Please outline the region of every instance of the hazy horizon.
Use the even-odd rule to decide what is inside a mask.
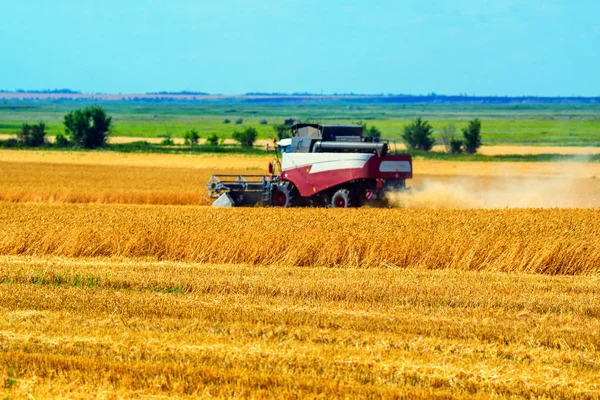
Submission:
[[[512,96],[500,94],[494,95],[486,95],[461,93],[455,94],[435,93],[416,93],[412,94],[402,93],[322,93],[298,92],[261,92],[263,91],[240,93],[211,93],[200,91],[194,91],[162,90],[150,92],[86,92],[74,89],[68,88],[24,89],[20,88],[14,89],[10,89],[0,88],[0,94],[44,94],[94,96],[118,96],[137,95],[166,96],[227,97],[250,96],[288,96],[292,97],[296,96],[321,97],[359,97],[363,96],[372,97],[436,97],[495,98],[572,98],[593,99],[600,98],[600,95],[594,96],[587,96],[573,95],[569,96],[531,95],[516,95]]]
[[[251,3],[240,0],[213,2],[182,0],[165,3],[154,1],[132,0],[124,4],[115,0],[62,0],[51,2],[33,1],[0,5],[4,22],[0,27],[0,52],[6,56],[0,66],[0,90],[38,90],[67,88],[91,94],[169,92],[189,91],[236,95],[252,92],[390,94],[425,95],[429,94],[483,96],[595,97],[600,95],[600,58],[597,53],[600,43],[600,3],[582,0],[575,3],[564,0],[507,0],[500,2],[469,0],[436,0],[399,2],[384,0],[371,5],[359,1],[267,0]]]

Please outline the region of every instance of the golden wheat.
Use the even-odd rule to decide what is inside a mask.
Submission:
[[[600,272],[600,210],[557,209],[545,210],[419,210],[385,209],[275,209],[271,208],[215,209],[204,207],[45,204],[41,203],[0,203],[0,254],[81,257],[119,257],[193,261],[197,262],[311,266],[401,267],[430,269],[447,268],[464,270],[517,271],[552,274],[579,274]]]
[[[0,149],[0,161],[11,163],[82,165],[115,166],[126,167],[156,167],[179,168],[211,168],[220,169],[224,168],[247,169],[266,168],[266,158],[262,156],[237,154],[233,155],[208,153],[202,154],[172,154],[150,153],[125,153],[96,151],[75,152],[71,151],[21,150],[14,150]]]
[[[205,185],[211,174],[264,174],[269,157],[261,156],[237,156],[95,153],[0,150],[0,200],[18,202],[161,204],[194,205],[207,204]],[[600,207],[600,168],[600,164],[554,163],[523,163],[449,162],[414,160],[415,178],[407,183],[415,189],[417,197],[401,198],[401,206],[442,208],[566,207]]]
[[[0,162],[0,200],[15,202],[92,203],[199,205],[210,204],[204,185],[212,174],[261,174],[262,170],[248,169],[184,168],[99,165],[19,163]],[[426,175],[420,173],[410,184],[415,190],[409,194],[403,193],[394,197],[398,205],[405,207],[449,208],[556,207],[600,207],[600,179],[532,176],[514,177],[510,178],[483,174],[470,176]]]
[[[598,290],[600,266],[600,209],[437,210],[425,209],[289,209],[255,208],[221,210],[202,207],[62,203],[202,204],[203,184],[212,172],[261,173],[264,157],[244,158],[80,153],[0,152],[0,198],[17,203],[0,202],[0,395],[9,398],[219,397],[286,398],[435,398],[551,398],[598,398],[598,361],[600,354],[600,298]],[[445,163],[416,161],[418,187],[425,178],[448,184],[442,192],[422,191],[408,197],[409,207],[452,208],[498,206],[482,199],[497,196],[499,176],[536,178],[545,188],[553,178],[566,179],[565,169],[575,177],[568,191],[551,185],[549,195],[577,197],[576,205],[597,205],[600,180],[593,178],[598,166],[573,167],[567,164]],[[456,175],[475,181],[474,197],[458,191]],[[529,179],[526,186],[539,190]]]
[[[185,263],[82,260],[4,256],[0,258],[0,364],[6,397],[136,397],[164,395],[187,397],[382,397],[430,398],[435,397],[520,397],[553,398],[594,397],[599,389],[597,376],[600,347],[600,308],[597,276],[560,277],[455,271],[419,271],[403,269],[341,269],[193,264]]]
[[[212,173],[237,173],[241,171],[226,169],[210,169],[133,167],[66,164],[12,163],[0,161],[0,188],[0,200],[15,202],[89,203],[156,204],[169,204],[188,205],[211,204],[206,197],[205,185]],[[241,173],[251,173],[254,171],[242,170]]]

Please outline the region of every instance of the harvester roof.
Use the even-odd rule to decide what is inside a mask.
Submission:
[[[325,140],[335,140],[336,137],[341,136],[347,137],[350,136],[361,136],[363,131],[363,126],[359,125],[343,124],[328,124],[326,125],[318,124],[300,123],[292,126],[291,131],[294,136],[313,137],[321,137]]]

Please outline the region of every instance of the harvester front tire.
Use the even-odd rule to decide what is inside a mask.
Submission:
[[[331,206],[335,208],[348,208],[352,206],[350,191],[346,189],[340,189],[334,193],[331,199]]]
[[[294,204],[295,193],[295,188],[293,184],[286,181],[278,184],[273,194],[273,206],[278,207],[292,207]]]

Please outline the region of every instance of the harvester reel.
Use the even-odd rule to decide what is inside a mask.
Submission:
[[[273,206],[278,207],[290,207],[294,206],[295,193],[296,189],[292,183],[287,181],[285,181],[278,184],[273,194]]]
[[[331,202],[331,206],[335,208],[347,208],[352,206],[350,191],[347,189],[341,189],[336,191],[332,197]]]

